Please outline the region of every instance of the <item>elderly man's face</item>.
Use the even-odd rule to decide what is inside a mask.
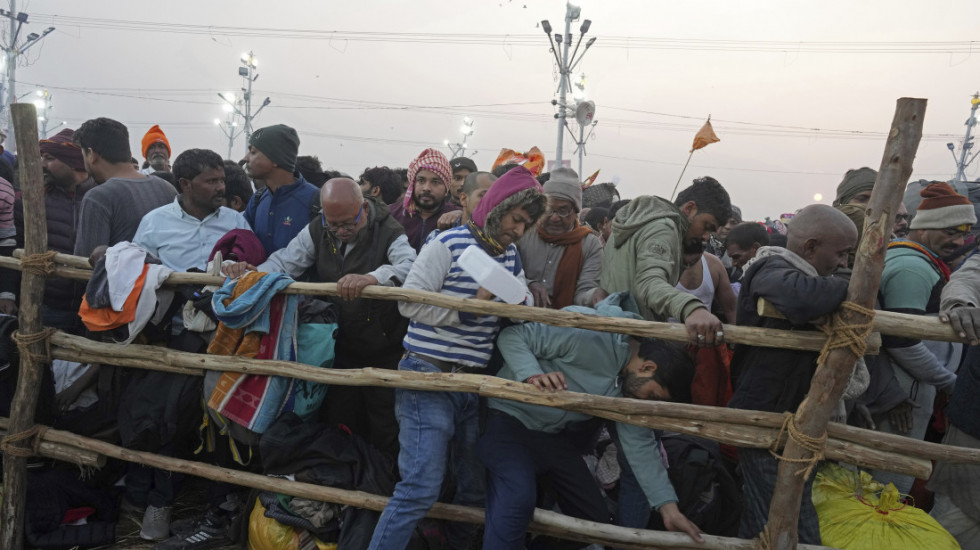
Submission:
[[[547,234],[555,236],[571,231],[574,227],[576,214],[574,205],[571,201],[557,198],[552,196],[548,196],[548,207],[542,219],[542,227]]]
[[[163,143],[159,142],[150,145],[147,149],[147,153],[146,158],[152,168],[157,171],[169,171],[169,162],[168,162],[170,154],[168,149]]]

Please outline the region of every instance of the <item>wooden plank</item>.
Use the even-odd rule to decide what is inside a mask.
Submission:
[[[911,173],[913,162],[921,136],[926,104],[924,99],[901,98],[898,102],[879,171],[870,202],[866,226],[857,251],[846,299],[865,308],[873,308],[880,282],[886,248],[892,231],[894,217]],[[840,348],[832,351],[823,363],[819,364],[812,380],[810,391],[796,412],[796,425],[806,437],[818,438],[825,434],[830,417],[841,397],[857,358],[850,348]],[[810,458],[814,455],[790,438],[783,452],[783,457],[789,460],[780,462],[767,525],[772,550],[790,550],[797,547],[798,535],[797,526],[805,479],[799,474],[800,464],[788,461]],[[843,322],[857,324],[870,320],[852,310],[842,310]]]
[[[41,254],[47,250],[46,218],[43,181],[37,126],[37,113],[33,104],[11,104],[10,109],[18,149],[19,174],[24,210],[25,249],[28,255]],[[4,496],[0,511],[0,548],[7,550],[20,550],[23,546],[24,509],[26,500],[26,458],[5,454],[3,462]],[[33,426],[42,372],[48,365],[32,361],[29,356],[43,356],[46,348],[39,342],[30,345],[28,354],[21,352],[19,377],[11,405],[9,429],[10,434],[20,434]],[[20,288],[19,333],[29,335],[39,333],[43,329],[40,309],[42,305],[45,277],[29,272],[24,272]]]

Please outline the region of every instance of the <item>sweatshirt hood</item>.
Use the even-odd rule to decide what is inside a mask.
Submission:
[[[620,248],[627,242],[634,233],[652,221],[666,218],[673,220],[681,233],[686,233],[691,221],[672,203],[657,196],[641,196],[631,200],[628,204],[618,211],[613,221],[612,241],[615,248]]]

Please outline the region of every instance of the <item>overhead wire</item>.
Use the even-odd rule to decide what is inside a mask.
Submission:
[[[34,15],[35,19],[55,24],[87,28],[176,34],[346,41],[360,42],[415,43],[469,45],[543,46],[539,34],[452,33],[324,30],[290,28],[207,25],[153,21],[122,20],[39,13]],[[936,54],[972,54],[980,42],[972,40],[946,41],[781,41],[625,36],[604,36],[594,47],[603,48],[647,49],[702,51],[830,53],[909,54],[913,53]]]

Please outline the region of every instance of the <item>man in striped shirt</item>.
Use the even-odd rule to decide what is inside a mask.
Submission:
[[[398,389],[396,393],[396,415],[399,421],[399,466],[401,478],[377,525],[369,548],[377,550],[400,550],[405,548],[417,523],[438,499],[451,447],[457,486],[454,502],[461,505],[480,506],[483,500],[483,472],[476,456],[478,398],[475,394],[419,391]],[[458,264],[459,257],[469,246],[478,246],[526,285],[519,255],[514,244],[541,216],[547,202],[537,182],[528,170],[519,166],[495,181],[474,212],[467,224],[442,232],[422,249],[403,286],[460,298],[493,299],[493,295],[473,280]],[[406,351],[398,369],[419,372],[480,372],[486,367],[493,349],[493,339],[499,328],[499,319],[494,316],[477,315],[423,304],[401,302],[400,312],[411,320],[404,342]],[[466,548],[475,531],[474,525],[450,524],[446,532],[450,548]],[[525,288],[525,304],[532,305],[531,293]]]

